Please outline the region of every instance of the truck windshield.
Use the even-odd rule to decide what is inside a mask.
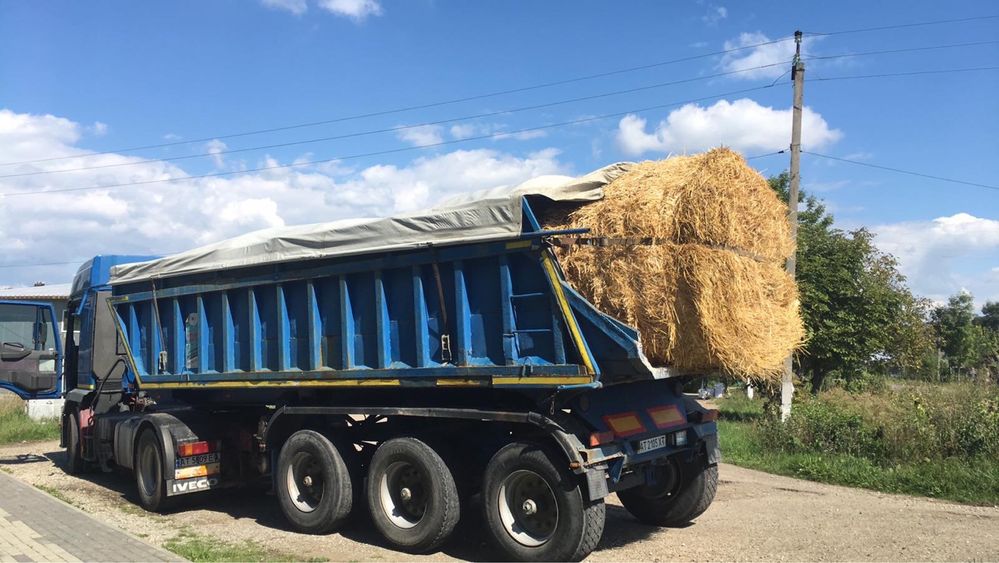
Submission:
[[[10,304],[0,304],[0,342],[17,343],[35,350],[54,349],[55,343],[53,326],[47,309]]]

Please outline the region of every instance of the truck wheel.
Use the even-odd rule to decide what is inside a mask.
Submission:
[[[659,526],[680,526],[688,523],[702,514],[713,501],[717,489],[718,479],[718,465],[704,466],[700,461],[682,467],[674,461],[672,470],[661,469],[658,482],[650,486],[641,486],[618,492],[618,496],[625,508],[641,522]],[[687,467],[695,473],[685,479],[681,472]]]
[[[373,522],[387,540],[399,548],[412,552],[426,552],[440,546],[451,534],[459,519],[460,512],[458,491],[452,473],[439,455],[430,446],[415,438],[407,437],[392,439],[379,446],[372,458],[368,474],[367,496]]]
[[[166,485],[163,474],[163,453],[159,438],[153,430],[147,429],[142,432],[137,443],[133,467],[135,475],[140,504],[146,511],[155,512],[168,508],[168,498],[166,494]]]
[[[281,448],[278,460],[276,478],[278,499],[282,510],[289,522],[299,531],[314,534],[328,534],[344,523],[351,511],[353,504],[353,487],[348,469],[336,447],[323,435],[311,430],[300,430],[292,435]]]
[[[580,487],[580,480],[570,471],[565,459],[534,444],[514,443],[504,447],[492,457],[486,468],[483,485],[483,501],[487,527],[495,543],[512,559],[523,561],[578,561],[588,556],[596,546],[603,532],[606,510],[603,500],[588,501]]]
[[[68,474],[78,474],[83,472],[85,468],[84,462],[82,455],[78,414],[75,412],[70,412],[64,419],[65,428],[63,433],[66,437],[66,447],[67,451],[66,470]]]

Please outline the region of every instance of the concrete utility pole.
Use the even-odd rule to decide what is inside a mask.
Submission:
[[[794,279],[796,271],[796,256],[798,221],[797,217],[799,193],[800,175],[801,126],[803,102],[803,91],[805,68],[800,56],[802,32],[796,30],[795,35],[796,52],[793,60],[791,73],[793,84],[792,132],[790,150],[790,177],[789,220],[792,239],[795,243],[795,250],[787,260],[786,265],[786,271]],[[784,372],[782,376],[781,393],[781,420],[786,420],[790,415],[794,390],[793,381],[793,358],[790,354],[785,361]]]

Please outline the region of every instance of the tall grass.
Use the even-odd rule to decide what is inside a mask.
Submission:
[[[59,437],[60,430],[58,419],[51,419],[36,421],[29,418],[25,412],[24,402],[14,395],[0,391],[0,444],[5,444],[26,441],[38,441],[55,439]]]
[[[722,417],[720,432],[723,455],[728,461],[745,466],[814,480],[984,504],[999,504],[999,391],[996,387],[967,384],[936,385],[904,383],[892,385],[872,392],[852,393],[835,389],[813,397],[803,394],[797,398],[791,417],[785,424],[763,415],[762,402],[735,397],[719,401]]]

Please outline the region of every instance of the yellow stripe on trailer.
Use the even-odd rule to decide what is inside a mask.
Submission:
[[[542,255],[542,261],[549,278],[570,333],[583,361],[583,363],[588,373],[592,375],[596,373],[593,363],[580,330],[576,322],[575,317],[567,300],[561,284],[561,279],[557,272],[553,260],[547,252]],[[590,378],[586,382],[590,382]]]

